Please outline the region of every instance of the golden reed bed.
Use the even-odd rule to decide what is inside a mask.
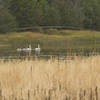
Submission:
[[[16,60],[5,62],[2,60],[0,60],[0,100],[100,100],[100,56],[90,56],[92,57],[84,58],[76,58],[73,60],[59,61],[59,63],[56,59],[54,60],[47,60],[49,61],[43,60],[27,60],[23,61],[19,60]]]

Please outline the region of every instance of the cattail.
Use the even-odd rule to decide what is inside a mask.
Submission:
[[[92,87],[90,90],[90,100],[92,100],[93,97],[92,92]]]
[[[95,88],[96,100],[98,100],[98,88],[97,87]]]
[[[1,81],[0,84],[0,100],[2,100],[2,92]]]
[[[28,89],[28,100],[30,100],[30,91]]]

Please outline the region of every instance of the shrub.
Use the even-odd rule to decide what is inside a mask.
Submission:
[[[49,34],[58,34],[60,32],[56,29],[46,29],[42,31],[44,32],[42,33]]]
[[[34,28],[33,31],[36,32],[42,33],[43,31],[41,27],[38,26]]]

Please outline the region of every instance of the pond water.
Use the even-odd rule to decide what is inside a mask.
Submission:
[[[64,59],[70,56],[70,57],[75,56],[84,56],[97,55],[98,54],[99,56],[100,52],[100,49],[93,49],[95,48],[89,49],[70,49],[72,48],[64,50],[60,50],[55,52],[51,50],[52,51],[48,50],[50,51],[46,50],[41,50],[41,51],[40,55],[37,55],[34,50],[30,53],[32,54],[30,56],[28,52],[17,52],[17,50],[15,49],[12,50],[11,48],[6,48],[4,49],[0,49],[0,58],[3,59],[1,58],[6,59],[19,59],[31,56],[33,58],[37,57],[40,58],[44,58],[48,59],[52,57],[55,58],[59,58]]]

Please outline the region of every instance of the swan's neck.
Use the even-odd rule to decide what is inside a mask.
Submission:
[[[38,43],[38,48],[40,48],[40,45]]]
[[[31,48],[31,45],[29,45],[29,48]]]

